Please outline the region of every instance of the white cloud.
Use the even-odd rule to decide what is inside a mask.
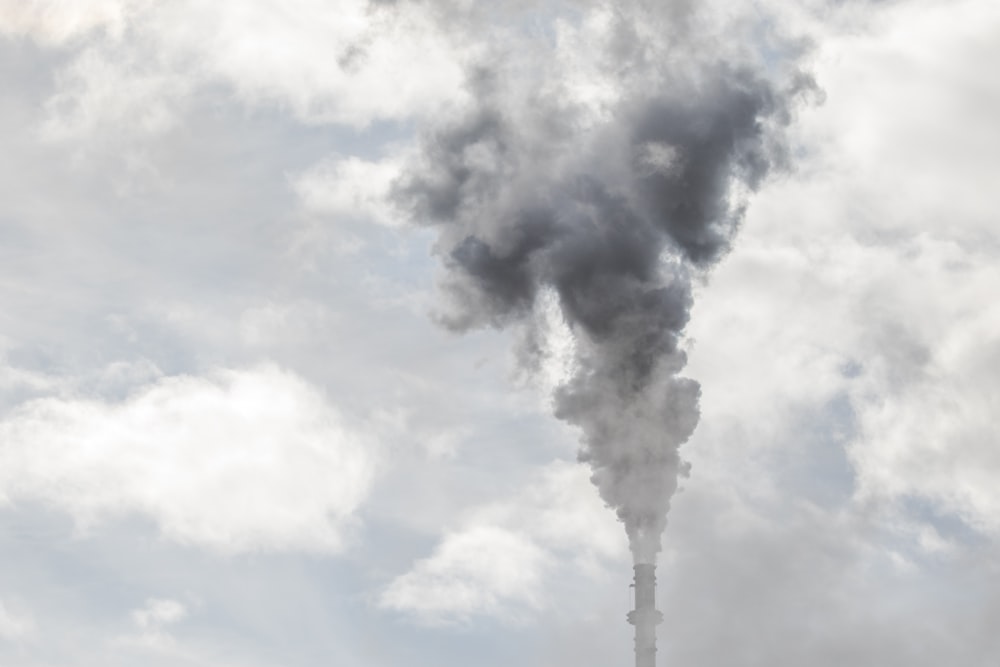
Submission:
[[[704,383],[703,420],[690,455],[696,459],[695,476],[738,474],[748,456],[786,456],[801,445],[803,428],[817,429],[848,457],[855,478],[841,480],[846,497],[861,502],[922,498],[943,514],[956,514],[980,531],[997,535],[1000,497],[994,481],[1000,472],[993,432],[1000,385],[1000,361],[996,354],[1000,324],[992,295],[999,280],[1000,243],[994,222],[1000,166],[984,157],[996,153],[1000,138],[994,119],[1000,111],[1000,85],[980,64],[1000,58],[1000,12],[994,3],[897,2],[875,10],[870,27],[820,36],[815,57],[816,78],[826,93],[826,104],[803,113],[797,130],[798,172],[768,185],[756,198],[735,248],[697,299],[691,331],[696,340],[689,372]],[[836,400],[846,400],[853,414],[824,414]],[[725,440],[739,442],[743,456],[734,458]]]
[[[82,2],[71,0],[0,0],[0,32],[9,35],[27,35],[45,44],[57,45],[94,31],[102,29],[115,38],[121,36],[133,7],[144,4],[144,0],[89,0]]]
[[[470,522],[475,523],[483,522],[505,526],[523,533],[567,562],[572,562],[586,567],[603,558],[613,558],[627,553],[624,529],[617,521],[612,510],[605,506],[590,478],[591,470],[584,464],[568,461],[554,461],[538,471],[536,476],[516,497],[474,509]]]
[[[7,608],[2,600],[0,600],[0,641],[13,641],[23,639],[31,635],[34,631],[35,626],[32,617],[22,613],[17,613]]]
[[[61,42],[76,34],[94,33],[57,79],[57,91],[46,106],[45,134],[54,139],[91,138],[95,131],[162,132],[172,127],[192,96],[221,84],[248,104],[279,107],[305,123],[338,123],[361,127],[378,120],[406,119],[435,111],[462,97],[462,66],[471,51],[443,31],[421,3],[401,3],[378,8],[365,0],[341,0],[333,3],[316,0],[147,3],[106,0],[85,11],[77,3],[33,2],[25,9],[0,6],[11,22],[10,32],[31,35],[43,43]]]
[[[821,223],[834,223],[852,235],[857,260],[837,281],[852,300],[843,314],[856,332],[845,339],[844,353],[852,354],[862,373],[851,385],[851,398],[858,414],[859,432],[849,451],[858,476],[859,499],[921,497],[934,503],[939,511],[957,514],[977,529],[997,535],[1000,495],[994,482],[1000,471],[993,428],[1000,392],[1000,316],[992,296],[999,281],[1000,241],[994,224],[1000,168],[989,156],[1000,150],[1000,134],[995,119],[1000,110],[1000,83],[980,64],[1000,59],[1000,9],[994,3],[967,1],[959,3],[924,2],[900,4],[885,11],[876,33],[863,33],[828,42],[819,65],[820,82],[828,88],[829,108],[805,128],[819,138],[828,138],[832,170],[820,173],[838,200],[834,217],[818,216]]]
[[[549,464],[518,496],[471,509],[461,527],[446,534],[430,556],[416,562],[410,570],[397,578],[383,591],[379,602],[382,607],[405,612],[426,623],[466,622],[473,616],[484,615],[518,623],[550,604],[553,588],[561,583],[554,573],[571,565],[573,572],[592,579],[605,561],[623,556],[627,551],[624,531],[598,497],[585,465],[561,461]]]
[[[414,613],[423,620],[433,622],[464,620],[475,614],[488,614],[508,618],[516,618],[526,610],[535,609],[542,604],[538,594],[548,554],[523,535],[493,526],[478,526],[447,536],[429,558],[416,562],[412,570],[394,580],[381,596],[380,603],[382,607]]]
[[[292,374],[270,365],[247,370],[217,372],[207,377],[167,377],[145,387],[118,404],[81,399],[36,399],[15,410],[0,425],[0,491],[12,499],[41,500],[71,514],[83,528],[110,517],[139,513],[153,518],[166,538],[227,552],[294,549],[335,552],[344,548],[355,519],[353,514],[367,494],[377,455],[371,442],[351,429],[316,389]]]
[[[338,320],[338,316],[323,304],[315,301],[303,299],[288,303],[274,302],[270,301],[249,307],[240,314],[238,328],[240,338],[247,345],[257,347],[265,347],[281,344],[302,344],[318,331],[329,331]]]
[[[865,498],[904,498],[917,495],[932,500],[946,512],[955,513],[980,530],[1000,535],[1000,492],[995,481],[1000,475],[1000,458],[997,454],[995,421],[1000,407],[1000,308],[989,304],[1000,278],[995,261],[956,271],[941,268],[941,255],[932,247],[922,250],[921,264],[930,259],[923,271],[909,263],[910,280],[900,284],[902,298],[922,301],[942,332],[925,335],[911,313],[893,322],[907,333],[896,337],[896,346],[871,359],[872,370],[856,390],[863,436],[852,446],[851,455],[860,475],[860,491]]]
[[[57,92],[46,102],[44,120],[40,128],[43,138],[54,141],[93,136],[101,131],[118,140],[120,135],[141,137],[163,133],[177,124],[194,82],[182,74],[167,68],[126,47],[116,43],[84,49],[57,77]]]
[[[187,616],[187,609],[181,602],[171,599],[150,598],[142,608],[137,609],[132,612],[132,618],[137,627],[143,630],[156,630],[175,623]]]
[[[363,126],[378,118],[404,118],[428,112],[457,93],[461,80],[460,61],[447,36],[441,33],[417,3],[403,3],[381,10],[364,0],[342,0],[332,3],[315,0],[297,0],[290,2],[184,3],[177,11],[165,13],[162,34],[166,43],[202,57],[205,68],[213,75],[232,84],[245,98],[284,105],[306,122],[341,122]],[[193,21],[199,29],[188,30]]]
[[[131,616],[137,631],[135,634],[127,635],[118,638],[116,644],[123,646],[129,646],[173,655],[177,657],[186,657],[186,651],[179,646],[175,638],[169,631],[169,627],[184,619],[189,612],[182,603],[172,599],[151,598],[147,600],[144,606],[132,611]]]
[[[394,226],[401,224],[402,219],[389,200],[392,185],[401,173],[401,159],[389,158],[377,161],[364,160],[353,156],[337,159],[329,159],[315,165],[292,179],[292,186],[306,212],[335,218],[350,219],[361,217],[383,225]]]
[[[64,379],[54,377],[38,372],[12,366],[3,356],[5,351],[0,343],[0,397],[6,398],[24,394],[30,395],[35,394],[50,395],[63,389],[66,383]]]
[[[202,655],[205,649],[195,643],[179,640],[171,631],[175,625],[186,619],[189,613],[188,607],[175,599],[165,598],[149,598],[142,607],[132,610],[130,615],[134,628],[132,632],[115,637],[110,643],[116,653],[121,653],[122,649],[142,655],[146,660],[154,660],[153,664],[163,664],[159,660],[170,661],[166,664],[192,665],[217,664],[208,656]]]

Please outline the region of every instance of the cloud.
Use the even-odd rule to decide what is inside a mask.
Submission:
[[[895,270],[907,273],[909,280],[882,289],[896,303],[921,303],[920,307],[893,308],[877,320],[869,342],[874,348],[853,394],[859,409],[861,437],[851,445],[850,454],[859,474],[859,493],[868,500],[920,497],[931,501],[943,512],[956,514],[972,526],[994,536],[1000,535],[1000,493],[995,482],[1000,473],[1000,458],[996,456],[995,425],[1000,387],[1000,311],[990,297],[1000,280],[996,258],[968,261],[961,267],[949,266],[955,254],[952,243],[921,238],[912,249],[912,256],[895,263]]]
[[[462,64],[471,48],[451,38],[421,4],[376,5],[364,0],[342,0],[332,3],[313,0],[202,3],[194,2],[151,3],[107,0],[82,9],[73,3],[35,1],[23,8],[0,6],[10,20],[8,32],[30,35],[43,44],[60,44],[79,34],[90,38],[71,44],[78,48],[58,77],[56,91],[46,106],[45,135],[54,139],[89,139],[95,131],[160,132],[170,129],[191,99],[221,85],[250,106],[278,107],[306,123],[335,123],[363,127],[380,120],[402,120],[430,113],[461,97]]]
[[[700,450],[690,449],[697,475],[737,474],[747,457],[769,457],[775,465],[792,458],[815,460],[809,484],[818,489],[823,471],[841,487],[838,497],[885,508],[891,514],[916,497],[995,536],[998,497],[989,481],[998,473],[990,429],[1000,375],[996,354],[997,313],[989,297],[1000,253],[992,220],[1000,201],[984,183],[1000,178],[1000,169],[982,160],[1000,140],[993,118],[1000,112],[1000,89],[979,64],[1000,55],[993,39],[1000,14],[986,3],[968,2],[959,11],[946,3],[896,3],[865,10],[870,26],[841,31],[844,14],[818,31],[812,64],[826,95],[826,104],[803,112],[793,132],[798,172],[766,185],[755,197],[739,242],[698,298],[692,320],[691,372],[706,388]],[[724,437],[741,442],[746,454],[736,458],[720,454]]]
[[[816,169],[809,189],[831,205],[813,201],[803,214],[814,211],[816,240],[811,245],[811,274],[825,274],[840,312],[832,311],[826,343],[854,368],[847,390],[857,417],[857,432],[847,449],[857,475],[859,500],[905,504],[915,498],[931,503],[940,513],[956,515],[979,531],[997,536],[1000,498],[993,481],[1000,472],[992,429],[1000,386],[1000,359],[996,354],[1000,317],[990,295],[1000,279],[997,269],[1000,253],[994,222],[1000,199],[988,184],[1000,179],[1000,167],[988,157],[1000,150],[1000,131],[993,119],[1000,113],[1000,85],[980,64],[1000,58],[996,33],[1000,25],[1000,10],[991,3],[965,1],[957,4],[933,2],[891,5],[875,16],[878,29],[826,40],[817,68],[828,94],[827,109],[810,119],[801,130],[824,148],[825,160],[811,163]]]
[[[388,226],[401,225],[401,215],[391,204],[389,197],[393,183],[400,176],[402,166],[399,159],[391,158],[375,161],[349,156],[339,159],[328,159],[317,164],[292,179],[292,186],[306,212],[317,215],[330,216],[336,219],[351,219],[361,217],[369,221]]]
[[[179,124],[194,82],[181,73],[159,66],[144,56],[115,43],[105,46],[90,47],[80,52],[57,76],[57,90],[44,104],[44,120],[40,128],[41,136],[50,141],[61,141],[112,134],[115,141],[132,137],[140,138],[164,133]]]
[[[191,632],[189,628],[184,628],[191,612],[190,606],[171,598],[148,598],[143,606],[131,610],[130,615],[133,627],[130,632],[116,636],[102,648],[108,652],[93,656],[104,664],[127,665],[139,663],[154,665],[189,665],[193,666],[212,665],[244,665],[259,664],[255,658],[234,656],[231,652],[219,649]],[[181,633],[180,629],[188,629],[188,637]]]
[[[414,613],[423,620],[435,621],[462,620],[474,614],[487,614],[514,619],[526,610],[537,609],[541,603],[538,593],[548,554],[522,535],[492,526],[478,526],[446,537],[429,558],[417,562],[411,571],[395,579],[380,597],[381,607]]]
[[[174,637],[169,633],[168,628],[183,620],[188,614],[188,608],[179,601],[172,599],[149,598],[143,607],[132,610],[131,617],[137,630],[137,634],[120,637],[117,642],[122,645],[137,647],[155,651],[177,652],[177,643]]]
[[[38,500],[70,513],[84,530],[106,519],[137,513],[152,518],[166,538],[223,552],[300,550],[336,553],[344,549],[357,522],[354,513],[366,497],[378,456],[371,441],[350,427],[319,391],[292,374],[269,365],[245,370],[218,371],[203,377],[164,377],[116,403],[60,398],[37,399],[20,406],[0,422],[0,491],[12,500]]]
[[[126,647],[154,653],[170,655],[176,658],[192,658],[190,651],[180,646],[174,636],[169,632],[169,628],[181,621],[188,615],[188,608],[178,600],[162,598],[149,598],[143,607],[132,610],[131,617],[136,630],[133,634],[118,636],[113,643],[118,647]]]
[[[116,39],[121,37],[132,9],[145,4],[146,0],[89,0],[83,3],[70,0],[1,0],[0,5],[0,32],[10,35],[27,35],[46,45],[59,45],[97,30],[103,30]]]
[[[478,616],[488,616],[511,622],[523,622],[551,604],[551,594],[564,583],[558,574],[568,569],[584,577],[593,577],[606,562],[627,554],[625,538],[611,511],[602,505],[594,493],[585,468],[576,463],[556,461],[543,468],[517,496],[472,508],[457,529],[447,532],[429,557],[416,561],[410,570],[394,579],[380,595],[379,606],[408,614],[420,621],[432,624],[465,623]]]
[[[147,600],[145,606],[132,612],[132,617],[137,627],[144,630],[149,629],[156,629],[176,623],[187,615],[187,608],[181,603],[172,599],[151,598]]]
[[[233,86],[239,95],[251,101],[278,103],[306,122],[338,122],[364,126],[377,119],[402,119],[430,111],[457,93],[461,81],[460,60],[447,36],[441,33],[417,2],[380,7],[363,0],[342,0],[332,3],[315,0],[296,0],[292,2],[223,3],[217,4],[187,3],[164,13],[158,32],[164,46],[200,57],[208,74]]]
[[[17,613],[10,609],[9,610],[1,599],[0,602],[0,641],[17,641],[28,637],[34,632],[35,626],[33,619],[29,615],[22,613]]]

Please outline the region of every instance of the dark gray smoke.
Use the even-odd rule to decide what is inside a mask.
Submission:
[[[783,157],[778,136],[789,117],[788,105],[795,86],[782,88],[757,69],[700,57],[657,60],[656,44],[644,44],[630,18],[619,14],[617,30],[625,36],[606,44],[605,61],[620,69],[623,80],[652,82],[656,85],[625,85],[598,113],[587,113],[547,82],[545,70],[533,79],[533,89],[519,88],[509,68],[481,67],[469,75],[473,104],[425,134],[420,155],[397,185],[395,197],[419,222],[439,230],[436,250],[446,269],[443,285],[452,305],[444,323],[453,328],[521,326],[533,332],[542,295],[556,295],[561,313],[576,341],[574,372],[553,395],[556,416],[582,429],[580,458],[591,466],[599,492],[625,524],[636,562],[654,562],[679,474],[687,473],[677,448],[691,436],[699,417],[699,384],[679,375],[687,360],[680,343],[692,303],[692,280],[725,255],[743,216],[743,192],[752,190]],[[525,364],[537,363],[542,347],[529,345]]]

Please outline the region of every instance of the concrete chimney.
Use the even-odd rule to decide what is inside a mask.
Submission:
[[[655,609],[655,564],[636,564],[634,568],[635,608],[627,614],[627,621],[635,627],[635,667],[656,667],[656,626],[663,621],[662,613]]]

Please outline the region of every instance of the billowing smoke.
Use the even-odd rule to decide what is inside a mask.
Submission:
[[[443,286],[451,304],[444,324],[459,330],[477,326],[520,327],[530,343],[542,300],[554,297],[575,341],[573,372],[553,394],[555,415],[581,429],[580,459],[588,463],[601,496],[625,524],[636,562],[654,562],[678,478],[688,471],[678,452],[699,421],[699,383],[679,375],[687,360],[681,342],[692,304],[692,282],[726,253],[743,216],[744,198],[782,157],[780,131],[789,119],[789,101],[804,79],[785,85],[758,66],[692,52],[694,39],[674,37],[694,24],[690,15],[665,2],[663,9],[608,12],[602,40],[592,45],[605,92],[597,91],[597,101],[575,94],[566,69],[544,61],[518,67],[502,64],[477,67],[468,78],[473,104],[439,122],[424,138],[420,154],[397,184],[395,197],[417,220],[438,230],[437,251],[446,270]],[[526,365],[537,364],[545,347],[527,345]]]

